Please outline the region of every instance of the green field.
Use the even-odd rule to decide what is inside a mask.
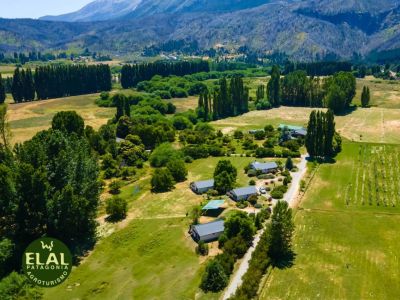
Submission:
[[[373,172],[374,167],[364,165],[371,161],[390,156],[393,171],[400,158],[393,158],[400,148],[393,146],[346,143],[343,151],[339,156],[336,164],[326,164],[319,167],[314,180],[295,215],[296,231],[294,242],[294,250],[296,257],[293,267],[281,270],[274,269],[263,288],[261,299],[396,299],[400,293],[400,287],[397,282],[400,271],[400,262],[398,254],[400,243],[397,237],[400,229],[400,209],[391,205],[391,196],[399,189],[390,183],[396,181],[389,179],[384,182],[381,170],[388,170],[390,165],[378,166],[379,172],[378,184],[373,185],[372,191],[378,186],[379,194],[387,195],[388,207],[382,203],[378,206],[376,200],[369,204],[368,184],[363,183],[364,169],[368,168],[369,172]],[[347,189],[351,183],[353,189]],[[397,194],[396,204],[399,198]],[[348,203],[345,199],[351,199]]]
[[[121,196],[129,201],[129,210],[127,219],[117,224],[109,224],[103,222],[104,217],[99,219],[100,223],[99,232],[102,237],[91,254],[83,260],[82,264],[73,270],[72,274],[65,283],[53,289],[45,290],[45,299],[53,299],[57,297],[61,299],[192,299],[196,297],[202,299],[213,299],[219,295],[203,295],[198,288],[204,266],[205,258],[199,258],[195,253],[195,244],[187,233],[190,220],[186,215],[192,207],[205,201],[203,196],[195,195],[189,188],[189,182],[197,180],[203,180],[212,178],[215,167],[220,158],[209,158],[195,161],[188,165],[189,172],[187,181],[176,185],[173,191],[161,194],[154,194],[150,192],[150,181],[147,175],[143,175],[142,179],[126,186],[122,190]],[[247,185],[249,179],[242,169],[255,158],[231,157],[229,159],[238,169],[238,186]],[[225,197],[229,206],[224,215],[234,206],[234,202]]]

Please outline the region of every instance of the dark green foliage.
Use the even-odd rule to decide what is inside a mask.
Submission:
[[[12,94],[13,98],[16,103],[22,102],[24,98],[24,77],[23,79],[22,73],[19,68],[16,68],[14,72],[12,86]]]
[[[38,99],[43,100],[43,99],[56,98],[92,93],[111,90],[111,71],[109,65],[92,65],[88,66],[84,65],[48,65],[36,68],[34,76],[34,82],[36,94]],[[14,99],[18,102],[15,96]]]
[[[324,61],[320,62],[312,62],[304,63],[306,62],[297,63],[287,62],[285,65],[285,69],[284,73],[287,74],[293,72],[297,70],[301,70],[305,71],[308,76],[329,76],[341,71],[348,72],[352,72],[352,65],[350,62],[334,61]]]
[[[208,292],[217,292],[221,291],[227,286],[228,282],[228,278],[226,274],[225,273],[224,269],[221,265],[217,260],[212,260],[207,264],[206,269],[204,275],[203,275],[200,287],[203,291]]]
[[[4,103],[6,98],[6,92],[5,83],[4,85],[3,80],[0,72],[0,105]]]
[[[174,149],[172,145],[168,143],[164,143],[160,145],[153,151],[153,152],[150,157],[150,163],[152,167],[162,167],[166,166],[168,162],[173,161],[180,160],[184,157],[183,156],[181,152],[175,149]]]
[[[175,160],[170,160],[166,165],[167,169],[169,170],[175,181],[176,182],[182,182],[186,180],[188,172],[185,163],[184,164],[183,160],[177,159],[173,159]]]
[[[335,127],[333,111],[329,110],[325,113],[320,111],[313,111],[310,115],[310,119],[308,124],[307,133],[305,140],[305,143],[307,150],[311,157],[323,158],[326,157],[332,157],[336,155],[340,149],[341,141],[340,136],[336,134]]]
[[[109,216],[109,220],[116,221],[124,219],[126,217],[128,205],[126,200],[122,198],[118,197],[113,197],[109,199],[108,198],[106,205],[106,212]]]
[[[271,74],[271,78],[269,82],[268,83],[267,90],[268,100],[272,107],[276,107],[280,106],[281,102],[281,98],[280,77],[280,71],[279,66],[275,65],[272,69]]]
[[[183,116],[175,116],[172,120],[173,125],[176,130],[192,129],[193,125],[192,123],[187,117]]]
[[[135,87],[138,83],[143,81],[152,79],[154,75],[167,76],[172,75],[183,76],[187,74],[202,72],[209,72],[210,70],[209,65],[207,61],[197,60],[199,61],[183,61],[174,63],[164,62],[159,61],[152,63],[146,63],[131,65],[123,65],[121,72],[121,83],[122,87],[126,89],[131,87]]]
[[[268,253],[272,260],[277,263],[286,256],[291,253],[292,239],[293,234],[294,230],[294,225],[292,217],[292,209],[288,207],[288,203],[285,201],[279,201],[274,208],[271,221],[270,234],[270,244]]]
[[[152,191],[158,193],[167,192],[172,190],[174,186],[175,182],[173,177],[169,170],[166,168],[160,168],[155,171],[151,180]]]
[[[295,72],[287,74],[281,81],[282,99],[282,103],[289,106],[323,107],[324,91],[322,85],[322,81],[317,77],[307,77],[306,72],[302,71],[295,71]]]
[[[362,107],[368,107],[370,103],[370,91],[369,87],[364,86],[363,89],[361,96],[361,103]],[[0,102],[1,100],[1,95],[0,97]]]
[[[78,135],[79,136],[83,136],[84,132],[84,122],[83,118],[74,111],[62,111],[64,112],[59,112],[53,117],[52,124],[52,129],[54,130],[58,130],[65,133],[70,134],[74,133]]]
[[[208,244],[207,244],[203,241],[199,241],[199,242],[196,248],[196,253],[203,256],[207,256],[209,252],[209,249]]]
[[[352,73],[344,72],[339,72],[332,77],[327,79],[325,83],[327,94],[325,100],[326,106],[332,110],[336,114],[345,112],[349,108],[352,101],[356,93],[356,79]]]
[[[241,76],[232,76],[229,85],[226,77],[219,80],[219,89],[215,90],[211,95],[207,90],[200,94],[197,111],[198,117],[205,121],[211,120],[215,120],[232,116],[236,116],[248,112],[249,93],[248,88],[244,86],[243,80]]]
[[[119,154],[125,163],[129,166],[138,166],[148,159],[148,155],[145,150],[145,147],[142,142],[139,136],[133,135],[128,135],[125,140],[126,141],[121,142],[118,151]]]
[[[246,213],[242,212],[237,212],[229,217],[226,221],[224,225],[224,233],[229,240],[240,235],[244,240],[249,245],[253,239],[253,236],[255,232],[255,228],[252,220]]]
[[[214,185],[215,190],[217,190],[220,195],[223,195],[234,188],[236,180],[235,180],[234,176],[226,171],[223,171],[223,172],[213,177],[215,182]]]
[[[288,157],[285,164],[285,168],[290,171],[294,168],[294,165],[291,157]]]
[[[214,177],[217,176],[225,171],[229,174],[232,175],[235,180],[236,180],[237,176],[237,170],[232,164],[229,160],[220,160],[218,163],[214,172]]]
[[[110,194],[117,195],[115,194],[120,194],[121,191],[120,190],[122,186],[122,182],[118,180],[115,180],[111,182],[109,186],[109,190]]]
[[[0,291],[1,299],[8,300],[17,300],[22,299],[20,300],[31,299],[41,299],[43,293],[39,288],[35,286],[30,283],[25,275],[18,274],[17,272],[11,272],[7,277],[3,278],[0,282]]]

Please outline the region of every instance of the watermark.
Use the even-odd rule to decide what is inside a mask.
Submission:
[[[23,269],[27,277],[34,284],[43,287],[54,287],[66,280],[70,273],[72,268],[72,256],[70,251],[64,243],[56,239],[47,237],[43,237],[36,240],[29,245],[23,254],[22,263]]]

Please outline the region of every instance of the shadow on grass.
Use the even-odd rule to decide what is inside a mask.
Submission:
[[[107,217],[106,216],[105,221],[108,223],[117,223],[121,221],[126,218],[126,215],[122,216],[115,216],[111,215]]]
[[[286,269],[290,268],[294,265],[295,257],[296,259],[296,254],[292,251],[290,251],[290,252],[272,261],[272,266],[279,269]]]
[[[351,106],[343,111],[344,112],[336,113],[335,112],[335,116],[346,116],[353,113],[353,112],[357,110],[358,107],[356,105],[352,105],[354,106]]]

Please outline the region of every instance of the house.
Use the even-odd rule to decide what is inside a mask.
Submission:
[[[189,231],[190,234],[195,241],[198,242],[200,241],[209,242],[217,240],[224,231],[224,221],[222,220],[218,220],[216,221],[204,224],[194,225],[192,225]]]
[[[280,124],[279,127],[279,129],[284,130],[282,129],[287,129],[292,137],[305,137],[307,133],[307,130],[304,128],[300,126],[296,126],[283,124]]]
[[[305,137],[307,134],[307,130],[303,128],[301,129],[297,129],[293,131],[292,131],[291,135],[293,135],[291,136],[297,138],[301,137]]]
[[[116,137],[116,143],[118,143],[118,144],[123,142],[126,140],[118,137]]]
[[[237,201],[247,200],[250,196],[254,195],[258,195],[258,189],[254,186],[248,186],[250,187],[246,187],[235,189],[227,193],[228,196],[232,198],[232,200]]]
[[[256,161],[250,164],[250,169],[252,169],[260,172],[264,174],[270,173],[274,173],[278,170],[278,166],[276,162],[272,162],[262,163]]]
[[[200,181],[196,182],[192,182],[190,185],[190,187],[194,193],[198,194],[202,194],[205,193],[214,188],[214,180],[212,179],[210,180]]]

